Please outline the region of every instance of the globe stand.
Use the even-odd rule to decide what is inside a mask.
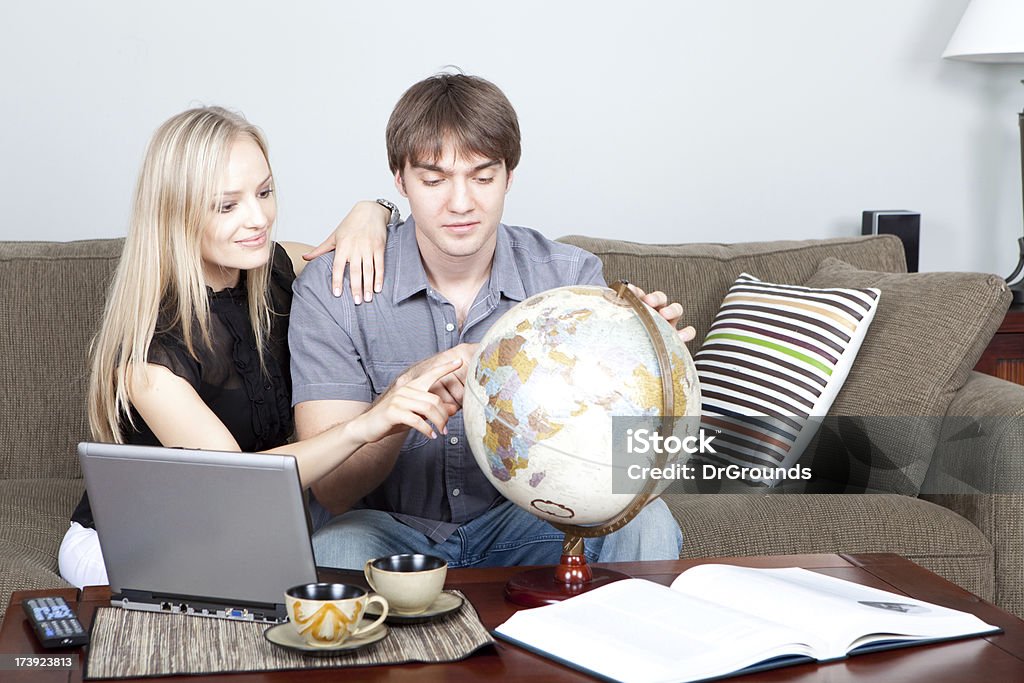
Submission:
[[[573,537],[567,532],[560,561],[553,572],[549,566],[528,570],[515,575],[507,582],[504,591],[505,598],[513,603],[526,607],[537,607],[558,602],[601,586],[618,580],[630,578],[628,574],[608,569],[590,567],[583,553],[583,538]],[[573,545],[567,551],[566,545]]]
[[[511,577],[504,588],[504,597],[511,602],[526,607],[537,607],[555,603],[612,582],[632,577],[624,573],[608,569],[591,567],[584,554],[584,538],[603,536],[620,529],[633,519],[646,505],[657,497],[653,492],[656,481],[648,479],[626,509],[615,518],[604,524],[591,527],[551,523],[554,527],[565,533],[560,561],[553,571],[549,566],[525,571]],[[662,388],[662,421],[658,433],[663,436],[669,431],[674,410],[674,390],[669,352],[648,309],[629,288],[626,280],[613,284],[614,294],[608,292],[608,298],[619,305],[631,306],[639,317],[654,347],[660,371]],[[667,455],[660,454],[656,465],[663,468],[667,461]]]

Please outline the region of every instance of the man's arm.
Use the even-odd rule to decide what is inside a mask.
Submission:
[[[343,463],[311,486],[312,490],[320,504],[333,514],[341,514],[383,482],[392,470],[407,434],[407,429],[374,443],[367,444],[357,450]],[[334,400],[317,400],[298,403],[295,408],[296,435],[301,440],[315,436],[336,424],[352,420],[370,409],[370,404],[358,401]]]
[[[375,442],[364,445],[328,474],[311,486],[318,501],[333,514],[341,514],[383,482],[394,467],[409,430],[399,425],[397,432]],[[378,401],[383,401],[398,388],[423,382],[422,390],[428,390],[442,401],[447,416],[431,417],[426,412],[418,411],[440,428],[442,418],[450,417],[461,405],[465,375],[458,375],[459,371],[464,372],[478,344],[464,343],[419,362],[403,373]],[[295,406],[296,435],[300,441],[313,437],[337,424],[351,421],[370,410],[371,403],[351,400],[312,400],[299,403]],[[442,378],[437,379],[438,373],[444,373]]]
[[[350,422],[371,408],[372,391],[351,335],[354,323],[344,301],[334,298],[330,291],[332,273],[328,264],[320,260],[310,263],[294,284],[289,331],[296,436],[301,440],[313,437],[340,423]],[[407,430],[358,448],[345,462],[312,484],[313,492],[324,507],[336,514],[345,510],[385,480],[396,460]]]
[[[372,389],[357,348],[352,337],[356,325],[349,302],[332,298],[326,286],[330,281],[329,265],[321,259],[310,264],[294,284],[289,333],[296,429],[299,440],[309,439],[340,423],[349,423],[371,409]],[[408,422],[381,440],[359,447],[344,462],[311,485],[319,502],[334,514],[342,513],[382,483],[394,467],[408,431]],[[462,399],[460,389],[464,376],[467,351],[460,346],[416,364],[395,381],[395,386],[401,387],[426,375],[434,385],[418,387],[424,391],[429,390],[446,403],[455,404]],[[441,373],[439,363],[458,358],[464,362],[453,370]],[[405,406],[420,415],[427,415],[430,408]],[[443,424],[442,415],[438,415],[433,425]],[[442,389],[451,385],[455,395]]]
[[[301,403],[295,408],[300,441],[281,447],[281,451],[303,456],[302,462],[318,500],[334,514],[340,514],[380,484],[392,469],[408,432],[413,429],[432,439],[440,438],[438,432],[447,434],[447,420],[458,410],[458,406],[445,402],[429,389],[441,379],[453,373],[463,364],[462,358],[432,364],[424,371],[400,386],[392,385],[372,406],[360,401],[342,400],[315,400]],[[335,439],[326,443],[327,450],[308,451],[311,444],[324,445],[323,437],[336,434],[344,437],[339,445]],[[331,425],[333,418],[344,417],[343,422]]]

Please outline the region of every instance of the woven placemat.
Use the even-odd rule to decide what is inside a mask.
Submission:
[[[334,656],[306,656],[271,644],[263,636],[266,624],[174,614],[144,612],[111,607],[98,609],[95,615],[86,662],[85,679],[97,679],[307,669],[395,664],[414,662],[428,663],[457,661],[494,642],[469,601],[465,599],[463,606],[450,616],[422,624],[389,626],[389,635],[379,642],[349,654]],[[460,591],[448,591],[464,598]]]

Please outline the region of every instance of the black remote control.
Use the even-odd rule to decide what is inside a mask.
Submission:
[[[75,647],[87,644],[89,640],[89,635],[85,632],[72,609],[61,596],[33,598],[23,601],[22,605],[41,645],[45,648]]]

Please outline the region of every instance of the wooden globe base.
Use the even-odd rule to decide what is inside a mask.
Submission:
[[[612,582],[631,577],[620,572],[601,568],[592,568],[588,563],[583,553],[583,541],[581,537],[567,534],[559,564],[554,568],[546,567],[525,571],[514,576],[506,583],[504,595],[507,600],[523,607],[537,607],[555,603]]]
[[[504,591],[505,598],[511,602],[524,607],[537,607],[555,603],[612,582],[632,577],[621,572],[600,568],[589,568],[592,577],[587,581],[578,583],[567,583],[556,576],[556,570],[548,566],[522,572],[512,577],[506,584]]]

